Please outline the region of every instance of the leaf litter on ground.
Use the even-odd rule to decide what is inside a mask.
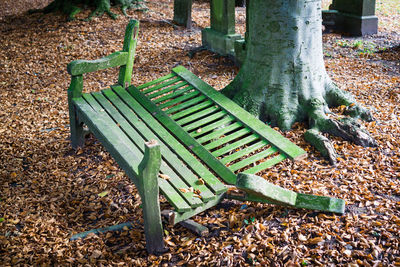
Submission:
[[[382,1],[378,1],[378,15],[381,22],[378,34],[361,39],[353,39],[335,34],[324,34],[325,61],[328,73],[336,83],[356,96],[357,100],[372,110],[377,120],[364,125],[379,143],[378,148],[365,148],[334,138],[334,145],[341,160],[337,167],[330,166],[303,138],[305,125],[297,122],[292,131],[281,133],[310,153],[308,158],[298,163],[286,161],[261,174],[267,181],[298,192],[332,196],[345,199],[347,204],[346,212],[343,216],[248,202],[226,201],[194,217],[195,221],[209,227],[210,233],[208,237],[198,237],[179,225],[173,227],[165,224],[165,239],[169,252],[161,256],[147,255],[145,248],[141,203],[137,190],[95,138],[89,137],[84,148],[74,152],[69,143],[68,112],[66,92],[70,79],[65,66],[74,59],[96,59],[121,49],[125,25],[130,19],[121,15],[115,22],[106,16],[88,21],[79,20],[67,22],[61,14],[24,14],[29,5],[25,0],[1,2],[0,27],[2,39],[0,58],[0,167],[0,260],[3,265],[133,265],[137,266],[158,265],[279,265],[324,265],[333,264],[357,266],[400,265],[400,122],[399,25]],[[176,65],[182,64],[217,89],[221,89],[233,79],[238,70],[230,60],[202,50],[191,59],[187,54],[201,43],[201,29],[209,25],[209,5],[205,2],[194,2],[193,14],[194,28],[189,30],[163,22],[172,19],[173,1],[161,0],[147,3],[149,12],[128,12],[129,16],[142,21],[133,75],[133,84],[141,84],[166,74]],[[95,91],[114,83],[117,78],[117,69],[102,71],[85,76],[85,89]],[[82,240],[68,241],[73,234],[96,228],[101,228],[125,222],[132,222],[133,229],[88,236]],[[340,42],[354,43],[358,40],[373,43],[376,51],[362,56],[353,46],[343,47]],[[237,8],[237,32],[245,32],[245,9]],[[160,197],[162,208],[170,208],[164,198]],[[82,19],[89,15],[87,11],[77,16]],[[30,1],[44,5],[50,1]]]

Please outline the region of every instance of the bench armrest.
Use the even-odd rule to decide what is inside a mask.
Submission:
[[[126,28],[124,42],[122,51],[116,52],[108,56],[95,60],[75,60],[68,64],[67,69],[68,72],[71,76],[71,82],[68,91],[68,101],[70,105],[72,98],[76,98],[82,96],[83,84],[83,74],[108,68],[120,66],[118,81],[118,84],[124,87],[129,87],[131,79],[138,34],[139,25],[139,21],[135,20],[131,20],[128,24]]]
[[[96,71],[108,68],[126,65],[128,60],[128,52],[123,52],[115,52],[108,56],[95,60],[75,60],[68,64],[67,69],[68,73],[73,76],[81,75],[87,73]]]

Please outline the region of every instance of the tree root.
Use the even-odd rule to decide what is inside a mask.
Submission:
[[[105,13],[109,15],[113,19],[117,19],[117,14],[113,13],[110,9],[112,4],[121,5],[122,13],[127,16],[126,10],[129,8],[133,8],[137,10],[147,10],[146,6],[143,4],[141,0],[97,0],[93,1],[85,0],[53,0],[49,5],[42,9],[30,10],[29,11],[30,14],[35,13],[48,13],[60,11],[68,16],[68,20],[74,20],[76,15],[82,10],[77,5],[87,5],[92,6],[96,9],[92,12],[91,12],[87,19],[88,20],[92,19],[95,16],[101,16]]]
[[[337,156],[335,150],[330,142],[322,133],[326,133],[340,137],[345,140],[350,141],[358,145],[365,147],[376,147],[377,143],[376,142],[355,118],[344,118],[340,120],[329,118],[325,115],[324,108],[324,104],[318,99],[313,98],[309,104],[309,121],[310,129],[305,134],[305,139],[313,145],[324,157],[328,159],[331,164],[335,165]]]
[[[319,130],[320,129],[313,128],[308,130],[307,130],[304,135],[306,141],[308,142],[316,148],[322,155],[324,157],[329,160],[330,164],[335,165],[337,164],[337,155],[335,150],[332,144]]]
[[[110,7],[111,9],[111,5],[109,0],[96,0],[96,9],[92,12],[91,13],[87,19],[90,20],[91,20],[93,16],[97,16],[99,17],[103,15],[105,13],[109,15],[112,19],[116,19],[117,17],[117,15],[111,12]]]
[[[373,121],[374,119],[370,111],[357,103],[353,96],[349,93],[338,88],[336,84],[334,84],[329,78],[325,87],[326,93],[325,99],[329,107],[335,107],[343,105],[347,107],[344,111],[344,114],[350,116],[354,118],[359,118],[366,121]]]

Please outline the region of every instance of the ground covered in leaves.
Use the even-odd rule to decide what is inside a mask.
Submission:
[[[373,148],[365,148],[334,138],[334,145],[340,155],[340,163],[336,168],[331,166],[303,140],[305,125],[297,124],[292,131],[284,134],[294,142],[310,153],[307,159],[297,163],[285,161],[262,175],[269,181],[294,191],[343,198],[347,203],[346,213],[341,216],[286,208],[263,204],[227,201],[195,217],[194,220],[210,228],[209,237],[198,237],[182,227],[165,225],[165,237],[169,252],[161,256],[150,256],[146,254],[139,195],[133,185],[95,138],[90,137],[83,149],[75,151],[70,147],[66,90],[69,83],[66,67],[67,63],[78,58],[95,59],[121,49],[124,30],[129,18],[121,16],[115,21],[106,16],[88,22],[81,20],[69,22],[61,15],[25,14],[34,2],[44,5],[49,1],[19,1],[1,1],[0,21],[0,261],[1,265],[181,265],[193,266],[200,265],[301,265],[400,266],[400,49],[399,0],[379,1],[377,12],[381,22],[378,35],[364,38],[349,38],[334,34],[324,35],[326,66],[330,76],[343,88],[354,94],[358,100],[373,111],[376,121],[364,124],[380,146]],[[188,52],[201,44],[201,28],[209,24],[208,3],[194,3],[194,29],[188,30],[172,25],[172,0],[148,2],[149,12],[127,11],[130,17],[140,19],[141,25],[133,78],[133,84],[140,84],[165,74],[176,65],[183,65],[215,87],[221,89],[232,80],[238,70],[229,59],[219,57],[207,51],[197,53],[194,58],[188,58]],[[90,236],[84,240],[70,241],[71,235],[94,228],[104,227],[129,221],[133,222],[134,228],[130,230]],[[85,77],[86,90],[98,90],[115,82],[117,78],[117,70],[108,70]],[[237,9],[238,32],[244,32],[245,10]],[[79,15],[79,19],[87,17],[88,12]],[[162,199],[163,208],[167,205]]]

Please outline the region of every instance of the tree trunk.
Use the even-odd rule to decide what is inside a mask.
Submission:
[[[360,117],[367,120],[372,120],[371,114],[365,109],[358,105],[350,94],[340,90],[330,79],[326,72],[323,59],[322,42],[322,27],[321,0],[249,0],[248,37],[246,44],[247,57],[237,76],[222,92],[227,95],[250,112],[263,120],[268,121],[284,130],[289,130],[296,121],[308,121],[311,128],[306,134],[305,138],[320,150],[322,154],[328,158],[332,164],[336,164],[336,156],[335,151],[327,138],[320,133],[325,132],[339,136],[365,146],[373,146],[376,142],[365,132],[353,118],[342,122],[327,117],[325,113],[329,113],[329,107],[343,105],[348,106],[347,112],[354,117]]]

